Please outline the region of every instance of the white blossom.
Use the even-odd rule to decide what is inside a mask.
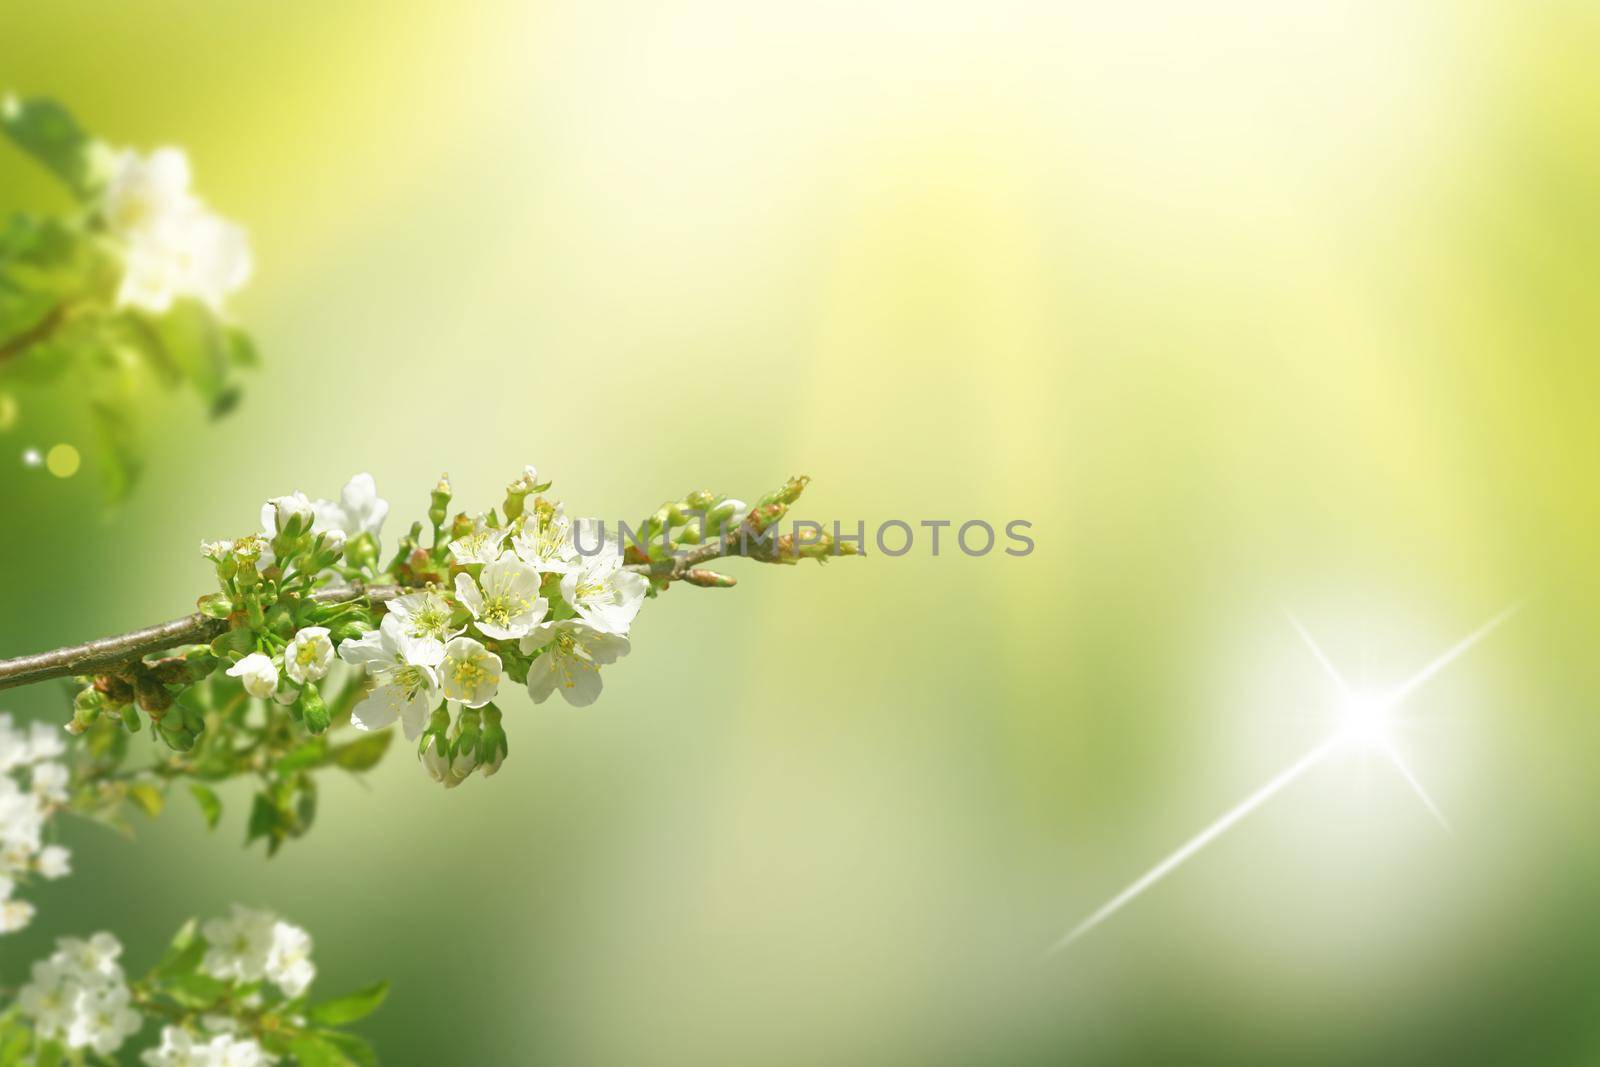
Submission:
[[[542,624],[521,642],[520,649],[526,656],[542,650],[529,666],[527,686],[531,697],[541,703],[557,690],[572,706],[586,706],[598,699],[602,686],[599,667],[615,662],[631,650],[627,637],[602,632],[576,619]]]
[[[246,691],[250,696],[260,699],[271,699],[277,689],[279,679],[277,669],[270,657],[260,652],[246,656],[227,670],[227,675],[240,678]]]
[[[394,598],[387,603],[388,612],[399,619],[405,632],[413,638],[429,638],[443,643],[462,633],[464,628],[454,626],[455,610],[447,599],[439,593],[429,590],[410,593]]]
[[[31,769],[29,785],[30,790],[44,802],[55,804],[65,803],[68,798],[68,785],[70,774],[67,767],[61,763],[46,762],[37,764]]]
[[[277,1060],[252,1038],[226,1033],[216,1034],[208,1038],[199,1037],[178,1026],[167,1026],[162,1029],[160,1045],[143,1053],[140,1060],[148,1067],[267,1067]]]
[[[58,845],[49,845],[40,850],[35,862],[38,873],[47,880],[55,880],[71,874],[70,860],[72,855],[66,847]]]
[[[472,615],[477,629],[490,639],[513,640],[527,635],[548,614],[549,600],[539,596],[540,575],[533,567],[508,554],[485,566],[477,581],[465,572],[456,576],[456,596]]]
[[[316,969],[310,958],[312,943],[309,933],[304,929],[279,919],[273,925],[271,943],[265,963],[265,975],[288,997],[298,997],[308,988],[315,976]]]
[[[449,546],[450,553],[455,562],[462,566],[493,563],[500,558],[502,543],[510,532],[506,529],[490,527],[481,515],[477,520],[472,531],[452,541]]]
[[[35,761],[55,759],[65,754],[66,745],[62,730],[47,723],[37,721],[30,724],[27,748],[29,760]]]
[[[295,683],[302,685],[318,681],[326,675],[331,665],[335,652],[326,627],[310,626],[298,630],[285,650],[284,659],[284,671]]]
[[[274,944],[276,917],[271,913],[235,904],[229,917],[208,920],[201,926],[201,933],[207,944],[200,968],[210,976],[226,981],[253,982],[265,978],[268,959]]]
[[[35,907],[29,902],[17,899],[0,900],[0,934],[14,933],[23,929],[30,924],[36,913]]]
[[[444,645],[436,639],[412,637],[397,616],[390,614],[385,616],[379,628],[358,638],[347,639],[340,644],[338,654],[345,662],[366,670],[375,687],[352,709],[351,721],[358,729],[371,730],[381,729],[400,719],[408,739],[415,739],[423,728],[429,715],[442,702],[437,669],[444,656]]]
[[[342,489],[339,502],[317,500],[318,526],[314,532],[336,529],[352,538],[365,534],[378,536],[389,512],[389,502],[377,495],[374,477],[369,473],[363,472],[352,477]]]
[[[446,647],[444,658],[440,671],[445,699],[478,709],[493,700],[498,690],[502,672],[502,659],[478,641],[469,637],[459,636],[452,639]]]
[[[522,560],[543,573],[565,574],[577,568],[579,557],[573,538],[572,521],[565,515],[563,505],[557,503],[551,512],[544,516],[530,514],[512,541],[513,549]]]
[[[607,541],[594,554],[582,557],[574,570],[562,576],[560,587],[561,595],[583,620],[596,630],[625,637],[644,600],[649,584],[647,578],[624,568],[620,545]]]
[[[111,1057],[141,1025],[141,1016],[131,1007],[131,994],[117,961],[123,947],[114,936],[101,932],[88,939],[62,938],[54,955],[33,965],[29,982],[18,991],[17,1004],[22,1013],[32,1020],[35,1032],[42,1038],[63,1041],[70,1050],[91,1050],[100,1057]]]
[[[241,229],[209,212],[189,190],[190,175],[186,155],[177,148],[162,148],[145,158],[130,150],[114,156],[100,206],[109,230],[124,243],[124,273],[117,295],[117,303],[165,313],[178,297],[194,296],[219,313],[226,297],[249,280],[252,264],[247,238]]]

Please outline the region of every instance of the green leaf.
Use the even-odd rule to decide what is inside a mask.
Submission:
[[[40,1044],[33,1061],[33,1067],[59,1067],[64,1061],[64,1052],[60,1045],[54,1041],[45,1041]]]
[[[144,463],[144,453],[129,411],[125,406],[105,401],[96,401],[91,404],[92,420],[99,451],[104,489],[108,500],[118,502],[124,499],[140,477]]]
[[[258,838],[267,838],[269,854],[275,852],[283,837],[280,812],[278,808],[267,795],[258,793],[254,796],[247,829],[247,844]]]
[[[215,829],[220,821],[222,810],[222,802],[215,792],[208,787],[199,783],[190,783],[189,791],[199,806],[209,829]]]
[[[136,782],[129,785],[127,792],[129,799],[133,802],[150,818],[157,818],[164,808],[166,799],[164,791],[160,787],[148,782]]]
[[[319,765],[327,758],[327,744],[323,738],[315,737],[307,740],[277,760],[276,767],[279,773],[287,774]]]
[[[198,921],[191,918],[175,934],[163,956],[154,969],[153,974],[159,978],[167,978],[195,972],[199,966],[207,946],[205,940],[198,934]]]
[[[393,739],[393,730],[369,733],[353,741],[335,748],[332,752],[332,760],[335,765],[351,771],[363,771],[375,766],[384,756]]]
[[[306,1015],[313,1024],[321,1026],[341,1026],[357,1021],[369,1015],[381,1005],[389,991],[389,982],[381,981],[368,987],[311,1007]]]
[[[231,326],[226,332],[228,351],[231,362],[237,367],[254,369],[260,366],[260,359],[258,351],[251,337],[242,330]]]
[[[349,1061],[361,1067],[377,1067],[378,1057],[371,1043],[364,1038],[354,1034],[325,1030],[318,1033],[323,1040],[339,1049]]]
[[[227,380],[233,365],[230,339],[222,324],[204,304],[194,299],[182,299],[163,315],[137,318],[144,327],[143,347],[155,366],[165,366],[169,372],[192,384],[207,402],[214,417],[223,414],[237,402],[237,392]]]
[[[304,1034],[291,1041],[289,1046],[290,1052],[302,1067],[359,1067],[360,1061],[352,1059],[340,1046],[323,1034]]]
[[[211,1007],[229,993],[229,987],[226,983],[194,970],[172,974],[162,985],[162,991],[182,1006],[192,1009],[201,1010]]]
[[[62,105],[48,98],[33,98],[0,108],[0,127],[15,143],[63,181],[79,200],[87,200],[94,192],[90,158],[91,140]]]

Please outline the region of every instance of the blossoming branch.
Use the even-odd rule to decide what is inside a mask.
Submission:
[[[732,554],[780,565],[852,552],[826,535],[808,539],[769,535],[808,483],[799,477],[750,504],[703,490],[664,504],[640,525],[641,539],[625,543],[584,521],[573,521],[530,466],[509,485],[499,509],[451,514],[452,491],[446,478],[432,490],[427,516],[402,534],[385,564],[381,534],[390,510],[368,474],[353,478],[336,501],[291,494],[265,503],[258,532],[201,546],[217,574],[218,590],[200,598],[198,614],[133,633],[0,663],[0,688],[57,677],[80,678],[71,731],[89,733],[104,747],[148,724],[174,755],[158,772],[168,777],[224,777],[249,767],[266,783],[251,813],[251,834],[277,843],[303,832],[315,804],[311,769],[331,765],[363,769],[382,755],[382,744],[329,744],[325,735],[343,725],[368,734],[398,724],[430,776],[449,787],[498,770],[510,747],[499,702],[509,684],[525,689],[536,704],[557,695],[576,707],[591,704],[601,695],[602,674],[630,651],[630,628],[643,603],[679,583],[723,589],[735,580],[704,565]]]

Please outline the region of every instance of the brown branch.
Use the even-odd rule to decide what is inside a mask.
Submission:
[[[66,316],[67,306],[64,302],[55,306],[33,326],[10,338],[0,345],[0,362],[19,354],[32,345],[48,338],[60,325]]]
[[[56,650],[0,661],[0,690],[60,678],[103,673],[179,645],[209,642],[229,629],[226,621],[196,613],[185,617],[138,630]],[[397,586],[377,586],[364,589],[358,586],[350,589],[326,590],[313,594],[313,599],[327,603],[345,602],[364,595],[374,603],[380,603],[400,594]]]
[[[227,630],[227,622],[197,613],[172,621],[70,647],[0,661],[0,691],[52,679],[105,673],[179,645],[210,642]],[[800,557],[790,534],[776,539],[746,540],[746,535],[760,532],[747,523],[707,543],[667,559],[626,565],[628,570],[659,580],[684,581],[701,587],[724,588],[734,584],[733,578],[703,569],[698,565],[732,554],[770,563],[793,563]],[[365,594],[376,605],[401,594],[402,588],[392,585],[318,591],[312,598],[325,603],[345,602]]]

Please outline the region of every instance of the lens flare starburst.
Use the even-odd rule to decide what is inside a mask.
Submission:
[[[1517,612],[1521,604],[1508,607],[1461,640],[1392,691],[1378,694],[1354,690],[1307,630],[1292,614],[1287,617],[1305,645],[1335,686],[1340,699],[1340,725],[1336,731],[1165,858],[1073,928],[1053,945],[1051,954],[1063,950],[1116,913],[1337,750],[1354,744],[1379,751],[1395,768],[1429,813],[1448,831],[1450,824],[1401,754],[1391,734],[1395,714],[1410,696]]]

